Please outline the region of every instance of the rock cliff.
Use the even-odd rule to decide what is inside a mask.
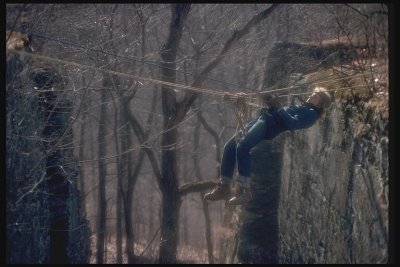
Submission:
[[[272,141],[263,141],[252,150],[253,162],[252,201],[243,207],[236,207],[230,220],[234,234],[222,242],[226,245],[221,254],[225,262],[244,263],[386,263],[388,259],[388,186],[389,169],[388,150],[388,120],[389,114],[387,85],[381,85],[374,88],[342,91],[336,93],[334,103],[328,111],[327,116],[310,128],[298,131],[284,133]],[[296,73],[301,72],[301,76],[313,72],[318,75],[337,64],[350,62],[355,55],[343,59],[327,61],[322,66],[312,51],[317,51],[319,56],[337,50],[337,54],[349,54],[347,47],[322,47],[317,50],[313,47],[290,44],[277,44],[272,50],[269,60],[266,65],[264,87],[271,87],[279,81],[286,81],[285,85],[290,85],[291,79]],[[289,59],[297,58],[297,54],[302,56],[301,62],[308,62],[307,68],[302,67],[296,68]],[[331,90],[348,86],[341,82],[329,84]],[[357,80],[347,81],[357,85]]]
[[[254,198],[248,205],[236,208],[232,217],[234,227],[238,233],[235,240],[230,240],[237,246],[231,246],[231,262],[250,263],[385,263],[388,259],[388,140],[388,118],[387,93],[380,92],[368,99],[364,99],[356,103],[337,100],[326,117],[310,128],[304,130],[284,133],[272,141],[264,141],[252,150],[254,159],[252,191]]]

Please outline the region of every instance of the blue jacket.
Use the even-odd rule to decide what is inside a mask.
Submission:
[[[294,130],[307,128],[313,125],[317,121],[320,116],[320,110],[308,102],[304,102],[299,105],[293,105],[287,106],[273,112],[275,116],[279,116],[283,124],[286,126],[287,130]]]
[[[294,130],[307,128],[313,125],[317,121],[320,116],[320,111],[315,107],[311,104],[303,101],[300,105],[292,105],[284,107],[278,110],[273,107],[265,107],[260,110],[259,116],[255,119],[246,124],[246,131],[250,130],[253,125],[259,120],[260,120],[267,125],[267,130],[265,133],[264,139],[271,140],[281,133],[288,130]]]

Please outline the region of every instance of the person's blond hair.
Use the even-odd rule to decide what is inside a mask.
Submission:
[[[325,114],[327,109],[331,106],[332,100],[332,98],[330,94],[325,88],[321,87],[315,87],[313,91],[315,93],[319,94],[321,102],[321,116],[322,118]]]

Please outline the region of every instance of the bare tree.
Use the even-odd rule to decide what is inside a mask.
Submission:
[[[107,90],[102,90],[101,95],[101,101],[99,121],[98,142],[98,151],[99,187],[98,185],[99,193],[98,217],[97,228],[97,245],[96,260],[98,264],[102,264],[104,261],[104,250],[106,231],[106,219],[107,215],[106,213],[107,209],[106,198],[106,184],[107,166],[105,158],[106,156],[106,130],[107,103],[106,105],[107,98],[106,93],[107,95]],[[110,77],[105,76],[103,79],[103,88],[110,88],[112,84],[111,83]]]
[[[207,200],[204,199],[204,196],[205,192],[200,192],[200,196],[202,204],[205,221],[205,229],[206,227],[205,235],[207,246],[207,248],[209,264],[213,264],[214,262],[213,249],[213,244],[211,235],[212,231],[211,225],[210,214]],[[203,180],[200,168],[200,161],[199,157],[197,153],[195,153],[193,157],[194,164],[195,168],[195,174],[198,180],[201,181]],[[200,137],[200,122],[199,120],[194,129],[194,151],[198,151],[199,147]]]
[[[164,132],[162,136],[162,176],[160,182],[160,187],[163,199],[162,205],[161,237],[159,263],[173,263],[176,259],[176,253],[178,242],[178,224],[180,200],[177,176],[177,165],[175,148],[177,141],[177,130],[175,126],[180,122],[177,119],[178,105],[175,94],[169,87],[162,86],[162,101],[164,120],[163,126]],[[178,4],[172,6],[172,13],[168,38],[161,51],[162,65],[164,67],[162,71],[162,80],[174,83],[176,79],[176,72],[175,74],[177,52],[181,38],[185,20],[190,10],[190,4]]]
[[[162,176],[160,186],[161,191],[163,195],[162,208],[163,214],[161,232],[160,255],[160,263],[171,263],[175,261],[176,256],[179,210],[180,201],[178,191],[177,167],[176,154],[177,130],[176,126],[182,121],[198,95],[196,92],[187,92],[182,100],[178,102],[175,93],[166,86],[162,86],[162,94],[164,121],[164,131],[162,137]],[[169,33],[167,40],[161,51],[162,64],[164,67],[162,71],[162,81],[175,82],[176,74],[174,70],[176,67],[176,55],[182,33],[184,21],[189,12],[190,5],[173,5]],[[235,31],[231,37],[226,41],[224,46],[219,54],[211,62],[207,64],[201,72],[201,76],[198,76],[192,84],[193,87],[201,87],[205,79],[206,75],[220,63],[227,53],[239,39],[249,32],[251,28],[264,19],[275,9],[276,5],[272,5],[252,18],[242,29]]]

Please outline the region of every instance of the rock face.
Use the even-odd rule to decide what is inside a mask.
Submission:
[[[264,141],[257,146],[252,152],[254,158],[253,163],[253,178],[251,186],[253,198],[243,209],[241,215],[242,225],[240,229],[238,252],[238,258],[240,262],[251,263],[279,263],[279,204],[281,183],[282,167],[282,158],[284,138],[280,137],[272,141]]]
[[[283,162],[282,181],[279,216],[280,226],[280,258],[284,262],[319,263],[382,263],[387,261],[387,253],[388,231],[387,227],[388,215],[385,205],[387,201],[388,155],[387,120],[380,118],[374,119],[367,115],[374,111],[350,106],[345,108],[339,104],[328,118],[306,131],[290,134],[286,141],[283,154]],[[363,132],[357,133],[357,127],[371,125]]]
[[[277,84],[285,87],[288,83],[290,75],[297,73],[310,73],[321,69],[325,69],[338,64],[348,63],[356,59],[356,52],[354,48],[350,46],[342,44],[333,44],[322,46],[317,46],[286,42],[279,43],[276,43],[269,53],[269,56],[265,66],[265,70],[264,87],[270,87]]]
[[[61,83],[54,79],[57,75],[56,69],[45,66],[37,71],[32,71],[33,67],[32,61],[11,52],[11,50],[26,50],[27,38],[21,40],[15,40],[18,49],[7,42],[7,49],[11,49],[6,62],[7,71],[6,76],[6,130],[7,134],[6,151],[6,198],[7,212],[6,221],[7,229],[6,233],[7,263],[15,264],[50,263],[88,263],[90,252],[90,234],[89,225],[82,211],[79,191],[77,187],[78,176],[73,154],[71,149],[58,148],[72,143],[72,131],[69,127],[72,103],[59,97],[51,88],[61,89]],[[21,34],[14,35],[23,38]]]
[[[223,251],[227,263],[386,263],[388,259],[388,130],[388,91],[374,93],[361,97],[353,94],[348,98],[338,97],[325,118],[310,128],[298,131],[284,133],[272,141],[263,141],[253,149],[253,174],[252,189],[253,199],[245,207],[236,207],[231,218],[232,230],[237,233],[223,244],[233,244]],[[270,60],[266,65],[265,86],[269,87],[280,81],[289,81],[288,77],[299,70],[284,58],[294,58],[298,53],[305,58],[299,62],[316,62],[306,68],[306,72],[315,71],[321,67],[315,54],[303,51],[318,51],[317,56],[325,51],[303,46],[278,44],[272,51]],[[324,68],[337,63],[332,59]],[[344,58],[348,61],[352,56]]]
[[[383,113],[374,113],[371,108],[352,105],[339,105],[332,108],[328,116],[309,129],[285,133],[273,141],[264,141],[253,149],[254,162],[252,191],[254,198],[247,206],[236,209],[236,226],[239,234],[237,251],[232,253],[238,255],[233,262],[250,263],[385,263],[388,259],[388,214],[387,210],[388,188],[388,121]]]

